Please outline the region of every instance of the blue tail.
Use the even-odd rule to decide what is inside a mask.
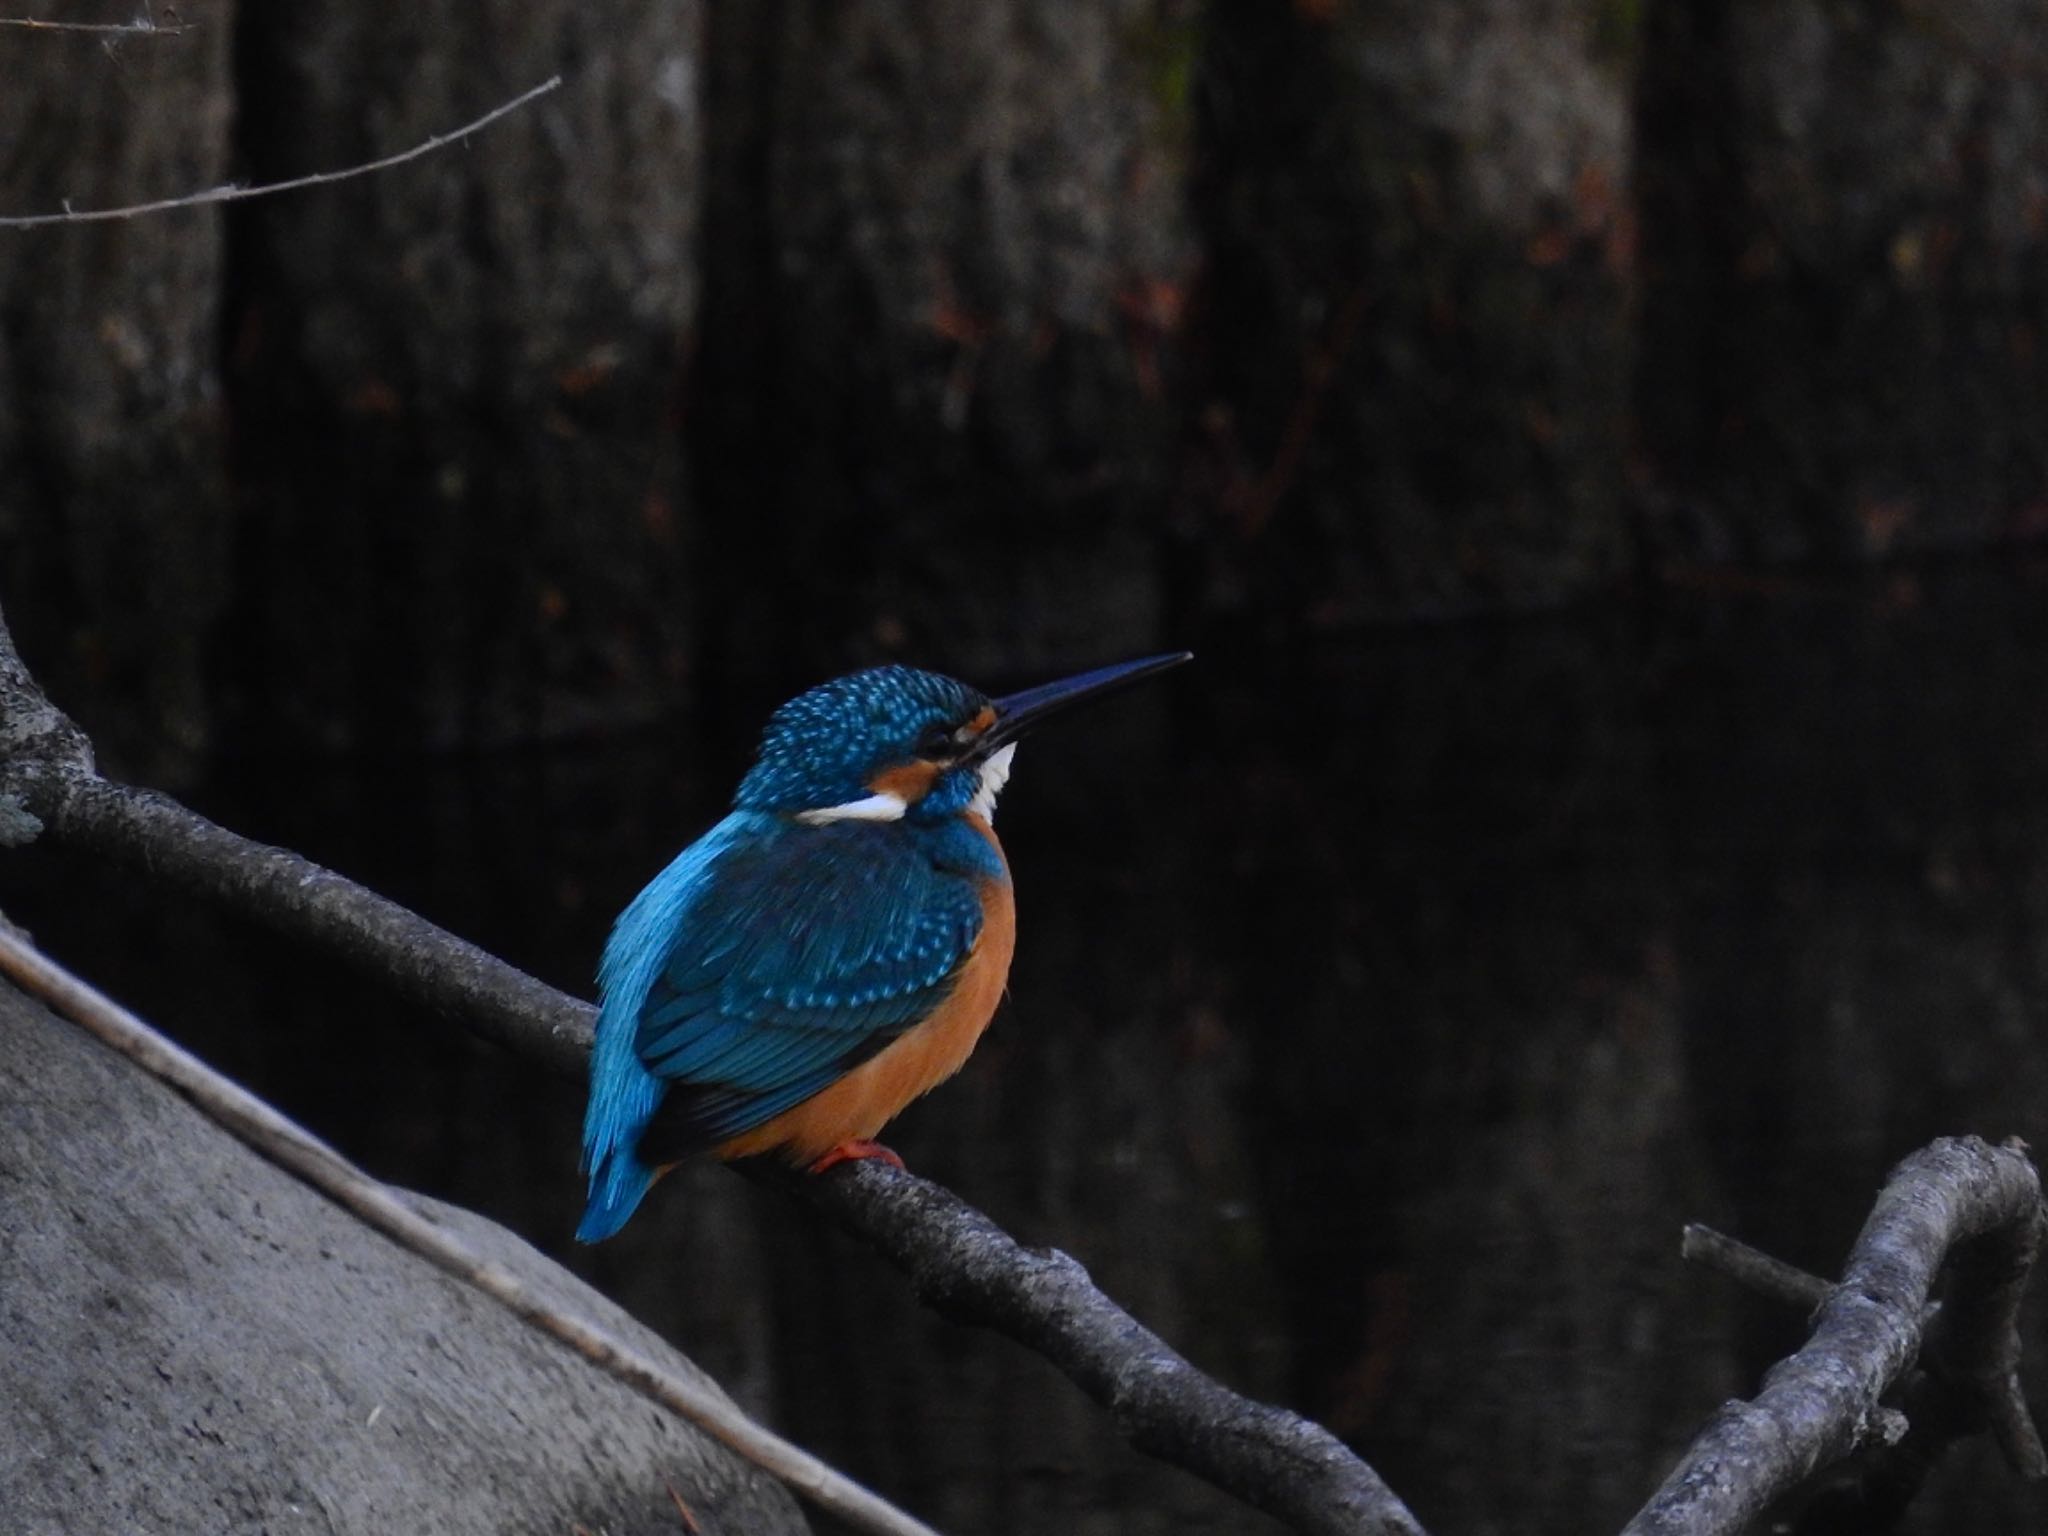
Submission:
[[[631,902],[615,924],[599,965],[600,1006],[590,1070],[590,1094],[584,1123],[582,1167],[590,1177],[588,1202],[576,1235],[586,1244],[612,1236],[627,1222],[651,1185],[656,1173],[638,1155],[638,1142],[669,1086],[649,1071],[637,1051],[639,1015],[658,974],[667,962],[690,904],[703,890],[711,865],[734,840],[773,822],[767,817],[735,812],[686,849]]]
[[[592,1177],[588,1203],[575,1235],[580,1243],[594,1243],[613,1236],[629,1219],[653,1182],[654,1174],[631,1150],[614,1152]]]
[[[579,1241],[593,1243],[613,1235],[629,1219],[653,1182],[655,1173],[638,1155],[638,1141],[667,1087],[646,1069],[633,1047],[632,1014],[614,1008],[609,997],[601,1011],[591,1069],[591,1086],[583,1133],[583,1166],[590,1179],[588,1203],[576,1234]]]

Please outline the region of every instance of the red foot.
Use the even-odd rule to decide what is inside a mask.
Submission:
[[[809,1165],[807,1172],[813,1175],[822,1173],[843,1162],[872,1160],[879,1160],[901,1171],[907,1171],[901,1157],[888,1147],[876,1141],[867,1139],[850,1139],[840,1143]]]

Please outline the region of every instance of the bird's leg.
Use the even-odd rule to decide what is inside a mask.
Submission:
[[[815,1176],[843,1162],[874,1159],[888,1164],[901,1171],[907,1171],[901,1157],[887,1146],[870,1139],[856,1138],[842,1141],[809,1165],[806,1171]]]

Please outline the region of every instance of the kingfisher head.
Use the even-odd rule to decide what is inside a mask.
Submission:
[[[1190,658],[1184,651],[1108,667],[994,700],[954,678],[897,664],[836,677],[792,699],[774,713],[735,800],[736,809],[783,814],[812,825],[847,819],[885,821],[938,819],[971,810],[987,819],[1005,782],[1018,737],[1050,715],[1085,700],[1099,698]]]

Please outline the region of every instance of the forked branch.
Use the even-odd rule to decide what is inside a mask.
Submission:
[[[2019,1386],[2018,1310],[2041,1235],[2043,1212],[2038,1172],[2017,1143],[1996,1148],[1975,1137],[1940,1140],[1902,1161],[1891,1175],[1851,1252],[1840,1283],[1824,1289],[1808,1344],[1768,1372],[1764,1389],[1751,1401],[1726,1404],[1623,1536],[1737,1536],[1778,1500],[1861,1449],[1894,1441],[1908,1429],[1905,1417],[1882,1400],[1924,1353],[1967,1400],[2023,1477],[2048,1476],[2048,1460]],[[1945,1277],[1936,1350],[1930,1351],[1936,1284]],[[1774,1272],[1764,1289],[1781,1296],[1801,1293]],[[1746,1279],[1760,1273],[1754,1264],[1720,1262]]]

